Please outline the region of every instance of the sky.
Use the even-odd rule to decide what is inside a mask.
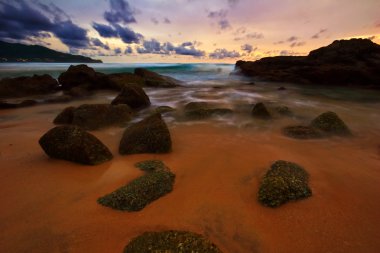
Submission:
[[[42,45],[59,51],[85,55],[108,62],[164,62],[171,63],[194,62],[209,62],[232,63],[238,60],[254,60],[269,56],[284,55],[307,55],[309,51],[329,44],[337,39],[368,38],[380,45],[380,0],[374,0],[204,0],[0,0],[0,40],[11,42]]]

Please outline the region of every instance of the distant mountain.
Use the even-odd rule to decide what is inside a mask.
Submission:
[[[41,46],[37,45],[27,45],[16,43],[9,43],[0,41],[0,62],[56,62],[63,63],[67,62],[84,63],[102,63],[102,60],[97,60],[87,57],[78,55],[74,55],[60,52]]]

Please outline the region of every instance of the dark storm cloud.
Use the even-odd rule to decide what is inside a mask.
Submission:
[[[0,38],[4,39],[20,41],[28,41],[28,38],[32,37],[39,38],[44,38],[44,34],[49,33],[53,34],[72,50],[89,46],[89,39],[87,36],[87,30],[84,29],[73,23],[67,14],[53,4],[45,5],[38,1],[28,2],[24,0],[9,2],[0,1]]]
[[[151,41],[144,41],[142,45],[142,47],[137,48],[137,52],[140,54],[156,54],[169,55],[173,54],[182,55],[187,55],[196,57],[200,57],[205,55],[205,52],[197,49],[194,47],[195,43],[189,42],[185,42],[178,46],[174,46],[173,44],[169,42],[163,43],[162,44],[158,41],[154,39],[149,40]]]
[[[96,23],[94,22],[92,26],[99,34],[101,36],[105,38],[111,38],[118,37],[118,34],[116,30],[112,27],[107,25]]]
[[[212,53],[209,54],[209,57],[213,59],[218,59],[233,58],[237,58],[241,56],[240,53],[234,50],[232,51],[227,51],[229,50],[222,48],[224,49],[217,49]]]
[[[318,39],[321,35],[327,31],[327,29],[322,29],[317,33],[315,34],[310,38],[314,39]]]
[[[121,38],[123,42],[129,44],[134,43],[138,43],[143,37],[142,35],[134,32],[134,31],[127,27],[123,27],[119,25],[114,25],[114,26],[118,34],[119,38]]]
[[[112,24],[125,23],[123,24],[136,23],[136,20],[134,16],[135,12],[131,7],[127,1],[121,0],[110,0],[110,10],[105,12],[104,15],[105,20]]]

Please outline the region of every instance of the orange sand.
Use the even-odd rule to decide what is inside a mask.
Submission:
[[[255,252],[271,253],[278,252],[353,252],[374,253],[380,251],[380,156],[378,152],[379,137],[369,135],[350,139],[340,139],[309,141],[294,140],[283,137],[278,130],[272,131],[248,129],[240,130],[203,124],[170,127],[173,143],[173,153],[164,155],[143,155],[121,156],[116,153],[123,129],[114,128],[92,132],[109,147],[115,156],[114,160],[99,166],[83,166],[68,162],[49,159],[38,145],[38,138],[52,127],[50,114],[29,115],[42,107],[34,107],[17,111],[26,118],[16,121],[9,120],[0,124],[0,202],[0,252],[62,252],[121,253],[128,241],[144,231],[170,229],[189,230],[206,235],[226,253]],[[145,159],[162,159],[177,176],[174,191],[138,212],[131,213],[112,210],[97,204],[96,199],[142,174],[132,164]],[[260,178],[272,162],[279,159],[293,161],[305,167],[310,174],[310,184],[314,195],[308,199],[284,205],[276,209],[263,207],[257,201],[257,191]]]

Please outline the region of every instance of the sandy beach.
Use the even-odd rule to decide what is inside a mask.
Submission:
[[[189,124],[169,124],[173,142],[173,153],[161,155],[147,154],[122,156],[116,151],[124,128],[110,128],[91,132],[107,146],[115,156],[113,160],[98,166],[87,166],[48,158],[38,144],[38,139],[53,126],[52,121],[57,113],[67,104],[46,105],[22,109],[1,111],[0,133],[1,189],[0,197],[2,204],[0,211],[1,228],[0,237],[0,252],[121,252],[129,240],[146,231],[158,231],[170,229],[187,230],[206,235],[224,252],[356,252],[377,252],[380,246],[380,204],[378,200],[380,179],[379,133],[370,121],[357,123],[357,118],[351,117],[346,124],[353,126],[356,136],[352,138],[335,138],[303,141],[287,138],[281,134],[282,122],[271,128],[241,128],[204,122]],[[154,202],[139,212],[123,212],[110,209],[97,204],[96,199],[129,182],[143,173],[134,167],[135,163],[147,159],[159,159],[165,162],[177,176],[173,192]],[[257,193],[260,180],[272,163],[279,159],[293,161],[303,166],[310,173],[310,185],[314,196],[304,200],[288,203],[276,209],[264,207],[257,202]]]

